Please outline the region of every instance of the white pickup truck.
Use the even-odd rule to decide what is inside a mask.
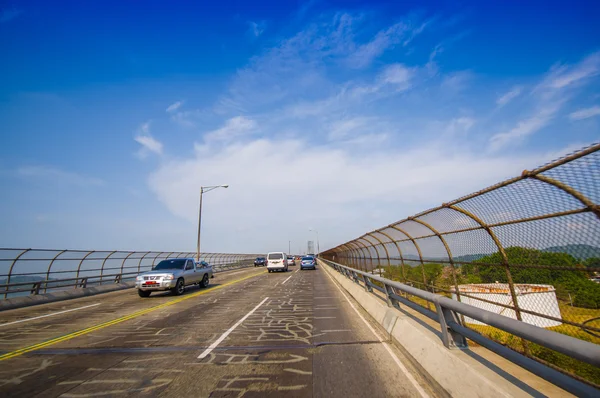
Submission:
[[[209,284],[209,280],[213,275],[213,271],[212,267],[204,261],[197,263],[191,258],[178,258],[176,259],[166,259],[160,262],[150,271],[142,273],[136,277],[136,287],[140,297],[149,297],[152,291],[164,291],[169,290],[175,295],[179,295],[183,293],[186,286],[198,284],[202,287],[207,287]]]

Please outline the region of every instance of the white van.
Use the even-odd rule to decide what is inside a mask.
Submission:
[[[287,258],[286,254],[283,252],[270,252],[267,256],[267,268],[270,273],[277,270],[286,272],[288,271]]]

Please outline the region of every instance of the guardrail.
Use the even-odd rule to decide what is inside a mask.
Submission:
[[[600,341],[600,223],[600,144],[595,144],[508,180],[375,230],[321,253],[321,257],[359,270],[377,273],[386,278],[435,294],[598,345]],[[461,321],[464,327],[538,361],[596,386],[600,385],[600,369],[527,340],[484,321],[463,314]],[[426,309],[435,312],[434,303],[409,294],[408,299]]]
[[[69,288],[81,288],[109,283],[117,283],[134,280],[136,275],[141,272],[149,270],[158,262],[167,258],[176,258],[195,257],[196,252],[107,251],[24,249],[0,248],[0,293],[5,298],[26,294],[34,295]],[[201,253],[201,259],[212,265],[215,272],[252,265],[252,261],[256,258],[256,254]]]
[[[507,317],[432,293],[327,260],[321,260],[372,293],[374,289],[384,294],[388,306],[400,309],[400,304],[405,305],[439,323],[443,344],[448,348],[464,348],[468,347],[467,338],[493,351],[554,384],[578,396],[596,396],[600,391],[579,381],[507,348],[463,326],[461,315],[480,321],[539,345],[587,363],[595,367],[600,367],[600,346]],[[407,299],[406,295],[412,295],[433,304],[436,309],[435,313]]]

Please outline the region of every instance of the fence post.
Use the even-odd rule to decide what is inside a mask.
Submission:
[[[460,322],[455,312],[441,306],[436,298],[435,304],[442,335],[442,340],[445,347],[450,349],[459,348],[467,348],[468,346],[466,338],[460,334],[451,330],[448,326],[448,322],[454,322],[460,324]]]

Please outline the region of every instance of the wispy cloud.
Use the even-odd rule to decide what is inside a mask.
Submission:
[[[0,23],[5,23],[16,18],[21,14],[23,13],[23,10],[12,8],[10,9],[3,9],[0,13]]]
[[[504,106],[517,97],[521,94],[522,90],[521,86],[516,86],[501,96],[496,100],[496,104],[500,107]]]
[[[567,88],[580,84],[600,73],[600,52],[595,52],[586,57],[580,62],[574,65],[564,65],[558,64],[554,66],[545,78],[536,89],[541,90],[548,89],[553,90]]]
[[[249,27],[248,32],[254,37],[259,37],[265,31],[266,27],[266,22],[264,21],[259,21],[257,22],[251,21],[248,22]]]
[[[184,101],[176,101],[176,102],[170,105],[166,108],[166,112],[168,113],[172,113],[179,109],[184,103]]]
[[[540,109],[532,116],[527,119],[519,121],[516,126],[510,129],[509,131],[493,135],[490,140],[490,148],[492,151],[496,151],[509,145],[519,143],[526,137],[531,135],[549,124],[549,123],[559,109],[558,105]]]
[[[595,106],[587,108],[586,108],[575,111],[569,114],[569,118],[572,120],[581,120],[593,117],[600,115],[600,106]]]
[[[163,151],[163,144],[159,141],[154,138],[150,135],[150,121],[142,124],[138,130],[138,134],[133,139],[142,146],[137,154],[141,158],[147,157],[149,153],[154,153],[158,155],[162,155]]]
[[[58,183],[82,186],[80,187],[89,186],[101,186],[105,184],[103,180],[98,178],[86,176],[76,173],[62,170],[58,168],[50,166],[24,166],[17,169],[16,174],[21,177],[32,178],[48,181],[52,183]]]
[[[243,116],[236,116],[226,121],[224,126],[216,130],[209,132],[204,135],[205,140],[210,141],[229,141],[233,139],[239,138],[244,135],[251,133],[256,129],[257,125],[256,121]]]
[[[576,92],[593,80],[600,72],[600,52],[596,52],[585,57],[579,62],[572,65],[555,65],[542,78],[532,91],[533,110],[530,116],[516,122],[514,127],[507,131],[495,134],[489,139],[489,150],[496,151],[508,146],[522,143],[525,138],[548,126],[552,120],[565,104],[572,100]],[[584,110],[580,113],[575,112],[570,115],[571,119],[583,118],[593,116],[594,110]]]

